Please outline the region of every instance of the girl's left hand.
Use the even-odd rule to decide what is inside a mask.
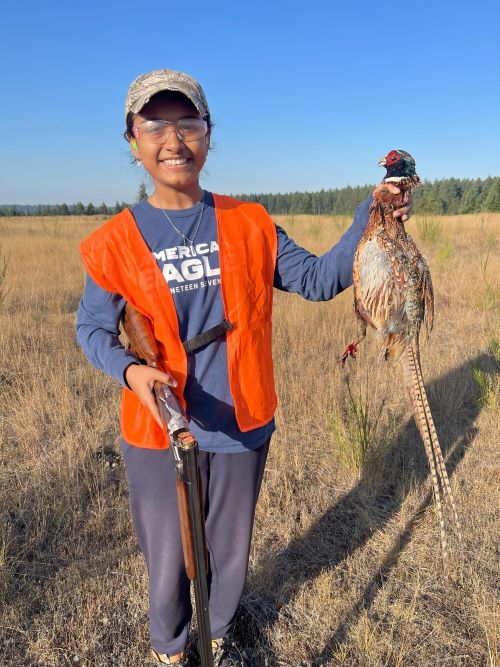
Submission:
[[[411,191],[408,196],[408,203],[403,207],[394,210],[393,217],[398,218],[400,217],[403,222],[408,220],[411,214],[413,207],[413,199]],[[400,189],[396,186],[390,183],[381,183],[375,187],[374,193],[385,191],[387,190],[393,194],[400,194]]]
[[[156,402],[153,391],[155,380],[176,388],[177,382],[169,373],[165,373],[155,368],[136,363],[131,363],[127,368],[125,372],[125,379],[131,390],[135,392],[143,405],[148,408],[158,425],[163,429],[163,423]]]

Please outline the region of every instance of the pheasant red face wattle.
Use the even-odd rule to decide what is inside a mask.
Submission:
[[[399,184],[403,183],[409,187],[413,187],[421,183],[420,179],[416,172],[416,166],[414,158],[406,151],[396,149],[389,152],[386,157],[381,159],[377,164],[386,168],[387,172],[382,182],[390,182]]]

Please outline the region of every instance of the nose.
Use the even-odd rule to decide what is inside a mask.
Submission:
[[[167,135],[164,141],[164,145],[171,151],[176,151],[180,146],[184,146],[184,142],[182,140],[179,135],[176,126],[168,129]]]

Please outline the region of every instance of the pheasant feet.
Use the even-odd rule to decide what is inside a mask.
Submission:
[[[337,362],[343,366],[344,366],[345,362],[349,356],[355,359],[360,341],[355,341],[357,342],[350,343],[346,348],[342,355],[338,358]]]

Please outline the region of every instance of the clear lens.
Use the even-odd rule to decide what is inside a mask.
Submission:
[[[177,123],[177,131],[183,140],[188,141],[200,138],[206,134],[207,130],[207,121],[197,118],[185,118],[179,120]]]
[[[207,133],[208,126],[205,120],[198,118],[183,118],[176,122],[172,122],[163,120],[148,120],[135,127],[140,135],[147,141],[153,143],[164,143],[172,131],[175,131],[180,139],[185,142],[193,141],[202,137]]]
[[[161,141],[163,136],[166,135],[167,127],[163,121],[158,121],[153,120],[147,121],[138,126],[139,132],[146,140],[155,142]]]

